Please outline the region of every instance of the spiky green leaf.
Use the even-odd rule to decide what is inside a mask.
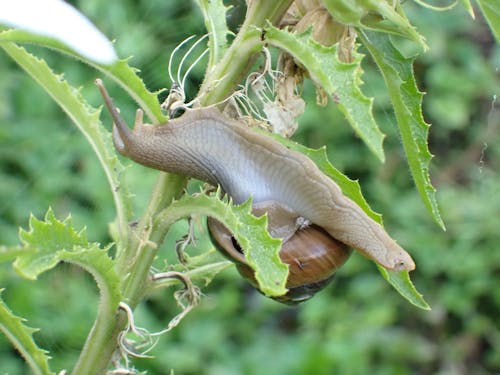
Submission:
[[[96,154],[107,177],[114,200],[117,212],[117,216],[122,239],[127,239],[129,217],[131,216],[129,194],[121,183],[120,178],[123,168],[117,157],[112,144],[110,132],[103,127],[99,120],[100,111],[90,107],[80,93],[65,81],[62,76],[55,74],[48,66],[45,61],[39,59],[27,52],[21,47],[9,42],[2,42],[0,45],[33,79],[39,83],[67,114],[89,142]]]
[[[137,75],[138,69],[131,67],[126,60],[119,60],[110,65],[99,64],[79,54],[64,44],[58,41],[53,39],[19,30],[7,30],[0,33],[0,46],[7,42],[13,42],[19,44],[33,44],[48,48],[53,49],[79,59],[107,75],[119,84],[138,104],[145,112],[154,123],[161,123],[166,121],[166,117],[162,114],[157,97],[157,93],[151,93],[146,87],[141,78]]]
[[[25,319],[15,315],[8,307],[0,297],[0,329],[23,357],[30,367],[33,373],[37,375],[47,375],[54,374],[50,369],[48,352],[38,347],[33,338],[33,333],[38,330],[27,326],[23,322]],[[0,296],[3,290],[4,289],[0,289]]]
[[[429,174],[429,166],[432,156],[428,148],[428,136],[429,124],[425,123],[422,113],[422,103],[423,93],[418,90],[413,72],[413,59],[404,57],[393,44],[388,36],[377,33],[367,33],[362,36],[363,43],[370,52],[383,75],[394,110],[411,173],[418,191],[424,203],[438,225],[444,230],[445,226],[440,214],[435,194],[435,189],[431,182]]]
[[[384,162],[384,153],[382,145],[384,136],[378,128],[372,113],[372,98],[367,98],[360,89],[362,70],[360,66],[362,55],[353,51],[354,62],[350,63],[344,63],[339,60],[337,53],[337,46],[326,47],[314,41],[309,32],[299,34],[277,29],[269,26],[265,34],[266,42],[288,52],[307,70],[311,78],[327,92],[334,99],[354,130],[370,149],[380,160]]]
[[[28,279],[36,279],[40,274],[53,268],[61,261],[69,262],[78,265],[93,275],[101,291],[101,300],[111,309],[115,309],[120,301],[119,278],[115,271],[114,262],[107,254],[108,247],[102,249],[98,243],[91,243],[87,241],[85,229],[77,231],[72,227],[71,216],[62,221],[58,220],[51,209],[48,209],[44,220],[39,220],[32,215],[29,222],[29,230],[20,230],[19,236],[24,252],[18,256],[14,263],[15,270],[22,276]]]
[[[379,271],[383,276],[398,292],[401,295],[406,299],[412,304],[419,308],[426,310],[430,310],[430,307],[424,299],[422,294],[417,291],[410,278],[409,272],[405,271],[397,272],[389,271],[382,267],[378,266]]]
[[[224,54],[227,48],[227,37],[230,32],[227,26],[226,19],[226,14],[229,8],[224,5],[222,0],[197,0],[198,5],[202,11],[209,36],[209,46],[210,56],[207,70],[209,70],[218,63]]]
[[[255,276],[263,293],[269,296],[279,296],[286,293],[285,285],[288,274],[288,267],[282,263],[278,254],[281,246],[281,241],[270,236],[267,230],[267,220],[265,216],[258,218],[251,215],[251,201],[235,206],[228,202],[224,202],[215,196],[207,196],[202,194],[193,196],[185,196],[172,204],[158,215],[155,225],[168,227],[180,219],[195,214],[199,214],[213,217],[226,226],[233,234],[245,253],[246,258],[249,264],[255,271]]]

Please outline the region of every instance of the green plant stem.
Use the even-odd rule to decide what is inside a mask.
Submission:
[[[174,174],[160,173],[154,188],[147,207],[140,221],[137,225],[131,236],[130,242],[121,255],[117,260],[117,269],[120,274],[127,274],[133,271],[132,267],[135,265],[135,257],[138,251],[149,238],[148,232],[151,232],[151,224],[155,215],[161,210],[166,207],[175,199],[179,197],[186,186],[187,180],[185,177]]]
[[[162,174],[154,189],[147,209],[139,223],[136,230],[130,233],[128,244],[117,260],[117,271],[124,279],[121,289],[123,301],[133,309],[145,295],[149,281],[149,271],[161,243],[153,243],[150,239],[162,240],[170,227],[163,225],[152,227],[155,215],[183,191],[186,179],[182,176]],[[293,0],[270,1],[266,0],[256,0],[251,3],[241,30],[224,56],[212,72],[206,75],[205,80],[200,90],[199,98],[202,105],[211,105],[226,99],[239,83],[250,68],[256,55],[263,47],[259,29],[268,21],[274,24],[281,19]],[[116,349],[119,334],[126,326],[126,315],[119,311],[110,312],[105,306],[100,306],[96,320],[72,374],[79,375],[104,374]]]
[[[170,204],[173,200],[181,195],[186,185],[186,177],[174,174],[162,174],[159,178],[151,197],[148,207],[139,224],[136,235],[132,242],[132,246],[127,249],[125,261],[129,261],[117,270],[127,276],[122,288],[123,300],[133,309],[140,300],[144,292],[145,284],[149,281],[148,276],[150,268],[169,228],[165,228],[161,233],[158,233],[158,228],[153,226],[154,218],[158,212]],[[157,241],[151,240],[155,233],[161,240]]]
[[[198,280],[202,280],[208,276],[206,275],[212,275],[221,272],[221,271],[234,265],[234,263],[228,260],[220,261],[206,264],[185,272],[183,274],[189,279],[194,281]],[[157,290],[160,290],[180,283],[180,281],[175,279],[165,279],[163,280],[159,280],[150,286],[148,290],[147,295]]]
[[[117,341],[119,332],[124,329],[126,322],[126,315],[118,311],[111,311],[100,304],[97,317],[87,339],[78,361],[72,372],[73,375],[89,375],[93,374],[97,375],[104,374],[108,366],[110,359],[114,352],[117,346]]]
[[[136,306],[143,294],[147,283],[149,270],[157,252],[157,245],[148,242],[148,236],[143,235],[149,233],[150,224],[157,211],[166,206],[181,193],[185,186],[186,178],[178,175],[161,173],[155,187],[146,211],[138,225],[136,230],[130,234],[130,241],[117,262],[117,270],[119,274],[123,275],[122,294],[123,301],[129,305],[132,309]],[[111,358],[117,347],[118,336],[125,327],[127,322],[125,313],[122,311],[110,310],[106,304],[100,304],[96,320],[92,329],[88,336],[81,354],[72,374],[75,375],[104,374],[108,366]]]
[[[273,24],[277,23],[282,17],[292,2],[292,0],[283,0],[277,1],[262,0],[258,1],[252,1],[247,11],[246,18],[233,42],[226,52],[224,56],[211,72],[207,74],[200,90],[198,97],[202,105],[207,106],[219,103],[226,99],[232,93],[248,72],[258,54],[263,48],[263,43],[261,39],[262,28],[269,22]]]

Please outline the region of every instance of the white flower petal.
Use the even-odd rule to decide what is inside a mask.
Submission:
[[[61,0],[0,0],[0,23],[5,25],[48,37],[58,40],[86,58],[102,64],[111,64],[118,59],[112,44],[86,17],[73,7]]]

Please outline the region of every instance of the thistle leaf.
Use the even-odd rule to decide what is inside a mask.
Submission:
[[[442,220],[435,195],[435,189],[430,181],[429,166],[432,156],[428,149],[428,132],[430,125],[424,122],[422,111],[422,103],[423,93],[418,90],[412,68],[413,59],[403,57],[390,40],[389,36],[378,33],[367,33],[362,36],[363,43],[372,55],[384,78],[391,99],[409,166],[416,186],[425,205],[438,225],[444,230],[445,226]]]
[[[187,195],[174,202],[170,206],[160,213],[155,221],[156,225],[169,226],[180,219],[194,214],[198,214],[213,217],[227,227],[234,236],[243,250],[248,263],[254,271],[261,291],[268,296],[279,296],[286,293],[285,285],[288,274],[288,267],[280,261],[279,252],[281,245],[281,241],[270,236],[267,230],[267,217],[263,216],[256,219],[251,213],[251,199],[240,205],[235,206],[229,202],[225,202],[217,197],[200,194],[192,196]]]
[[[10,341],[23,357],[30,367],[33,373],[37,375],[49,375],[54,374],[49,367],[49,361],[50,357],[47,354],[48,352],[38,347],[33,338],[33,334],[39,330],[27,326],[23,323],[25,319],[15,315],[8,307],[0,297],[0,329]],[[4,289],[0,289],[0,296],[3,290]]]
[[[346,117],[353,129],[375,155],[383,162],[384,154],[382,144],[384,136],[376,124],[372,111],[373,98],[367,98],[360,89],[362,72],[361,65],[362,55],[353,51],[354,62],[350,63],[344,63],[339,60],[337,53],[337,45],[326,47],[314,41],[309,32],[298,34],[275,28],[270,26],[265,33],[266,42],[288,52],[305,68],[314,82],[324,88],[327,93],[332,97]]]

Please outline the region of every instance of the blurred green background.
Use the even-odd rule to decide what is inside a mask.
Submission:
[[[162,337],[152,353],[156,359],[134,361],[135,366],[152,374],[187,374],[500,374],[500,98],[500,51],[479,13],[475,23],[460,6],[449,12],[434,12],[409,2],[404,3],[410,18],[427,40],[430,50],[416,61],[415,69],[421,90],[426,92],[423,114],[431,124],[430,149],[436,155],[431,170],[447,231],[442,233],[425,210],[409,176],[391,107],[381,78],[369,59],[365,60],[364,92],[375,97],[376,118],[387,136],[385,144],[387,162],[381,166],[356,137],[333,104],[318,109],[311,86],[305,89],[310,101],[295,139],[315,148],[327,143],[332,164],[360,182],[371,207],[384,214],[385,227],[414,257],[418,266],[411,276],[433,310],[421,311],[408,304],[381,278],[374,264],[355,254],[331,286],[304,305],[292,309],[262,297],[241,280],[234,268],[226,270],[204,289],[202,302],[176,329]],[[31,212],[41,219],[50,205],[60,219],[71,213],[77,229],[87,225],[89,240],[109,242],[108,225],[115,215],[106,180],[89,145],[50,98],[4,54],[0,54],[0,244],[17,244],[18,226],[26,227]],[[28,318],[28,325],[41,328],[34,338],[54,356],[53,369],[71,368],[93,321],[98,301],[97,289],[88,274],[64,264],[33,282],[20,279],[7,263],[0,267],[0,288],[6,288],[2,296],[15,313]],[[109,2],[84,0],[73,2],[110,38],[115,40],[120,57],[132,56],[131,64],[139,68],[150,90],[169,86],[167,63],[171,50],[188,35],[205,33],[201,14],[192,1],[164,1],[156,0]],[[76,61],[42,49],[30,48],[82,91],[84,96],[96,107],[102,102],[92,81],[100,74]],[[163,328],[178,311],[170,291],[162,291],[137,308],[137,323],[153,331]],[[126,177],[136,195],[136,215],[140,215],[158,173],[135,165],[128,168]],[[0,334],[0,374],[25,374],[30,372],[7,341]],[[112,84],[107,84],[126,118],[131,119],[136,105]],[[173,243],[183,232],[186,223],[178,224],[160,253],[169,262],[175,262]],[[191,76],[189,92],[193,96],[203,72],[201,65]],[[238,2],[231,12],[230,25],[239,24],[243,5]],[[207,245],[200,219],[200,242]]]

